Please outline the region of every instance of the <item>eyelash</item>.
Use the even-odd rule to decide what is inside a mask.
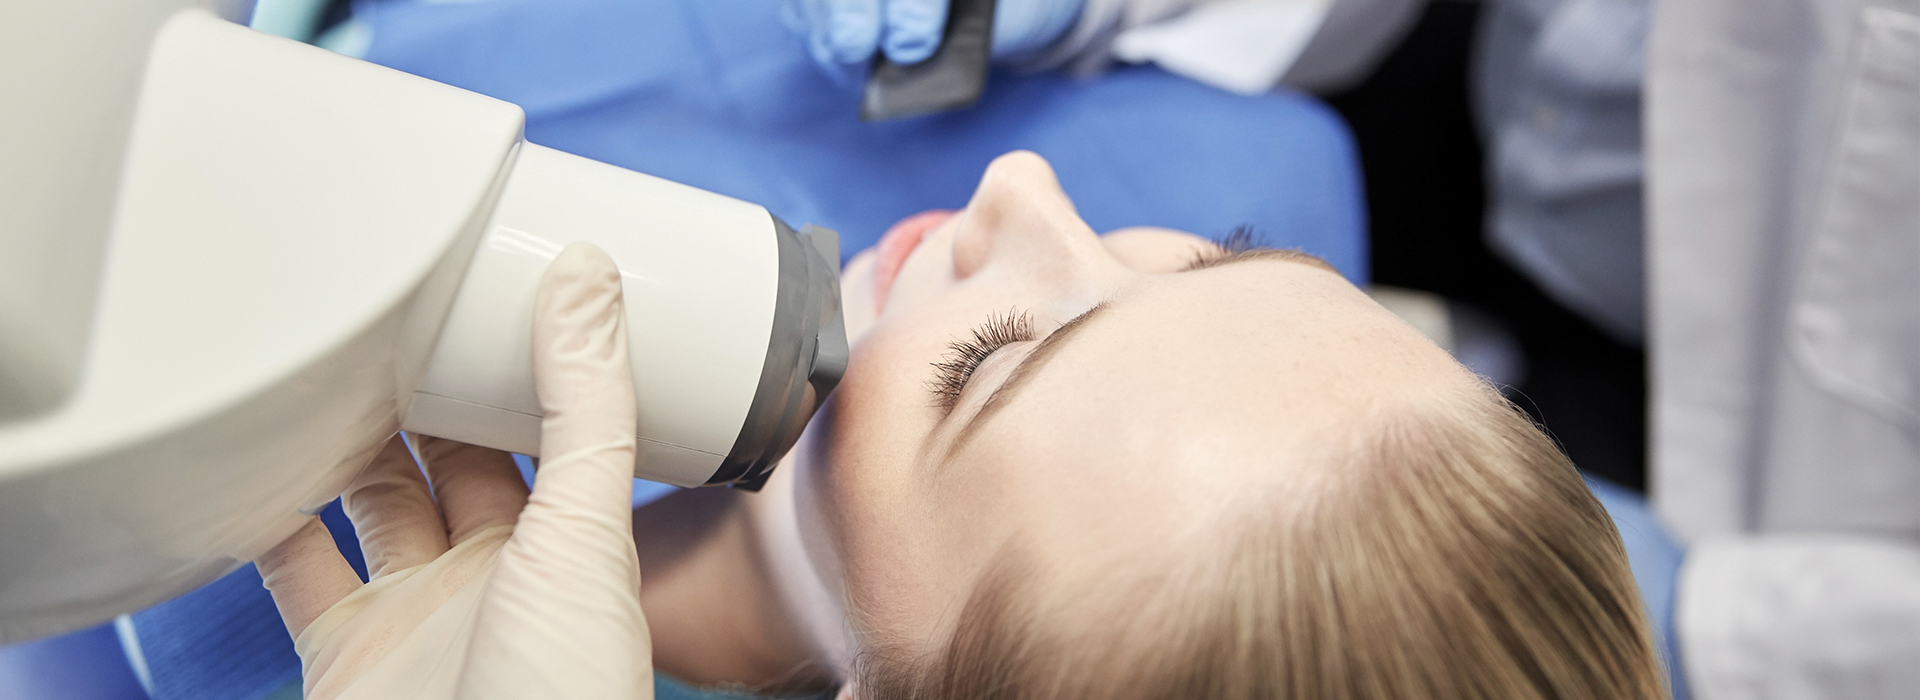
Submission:
[[[949,344],[948,352],[942,361],[932,364],[936,372],[928,387],[934,398],[936,406],[946,411],[952,410],[973,374],[985,360],[1002,347],[1015,342],[1030,341],[1036,338],[1030,316],[1022,312],[1009,311],[1005,314],[990,316],[987,321],[971,330],[971,339],[956,340]]]
[[[937,407],[950,412],[955,406],[973,374],[992,354],[1008,344],[1036,339],[1030,316],[1020,312],[1010,311],[1005,314],[990,316],[987,321],[971,330],[971,338],[951,342],[943,360],[931,365],[936,371],[928,386]],[[1215,247],[1196,254],[1184,269],[1190,270],[1208,267],[1243,252],[1258,248],[1257,236],[1250,226],[1240,225],[1215,242]]]
[[[1213,242],[1213,247],[1200,251],[1183,267],[1181,271],[1189,271],[1207,268],[1231,258],[1237,254],[1261,248],[1258,236],[1250,225],[1243,224],[1233,228],[1229,233]]]

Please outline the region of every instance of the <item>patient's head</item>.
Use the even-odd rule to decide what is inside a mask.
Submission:
[[[851,607],[862,645],[856,693],[868,697],[1650,697],[1658,694],[1657,672],[1623,553],[1608,520],[1555,447],[1532,424],[1442,351],[1316,259],[1287,252],[1226,250],[1193,236],[1160,230],[1128,230],[1098,237],[1078,216],[1040,157],[1018,152],[994,161],[965,211],[895,235],[849,269],[849,303],[878,311],[869,329],[850,308],[858,339],[825,442],[826,459],[799,476],[803,518],[828,534],[815,549]]]

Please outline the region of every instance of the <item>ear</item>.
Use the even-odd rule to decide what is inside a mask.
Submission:
[[[850,681],[842,685],[834,700],[857,700],[856,688],[854,683]]]

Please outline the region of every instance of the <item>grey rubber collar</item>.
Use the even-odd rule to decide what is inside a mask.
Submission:
[[[772,217],[778,249],[779,273],[775,311],[766,355],[754,399],[731,451],[707,485],[730,484],[736,488],[758,491],[845,373],[849,351],[841,309],[838,235],[832,230],[807,225],[799,234],[777,217]]]

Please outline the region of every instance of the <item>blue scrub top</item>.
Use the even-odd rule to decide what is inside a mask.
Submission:
[[[372,31],[368,60],[517,103],[527,111],[529,141],[758,203],[795,226],[812,222],[841,232],[845,256],[869,246],[895,221],[922,210],[963,206],[988,161],[1009,150],[1030,149],[1050,159],[1086,221],[1097,231],[1136,225],[1164,226],[1214,237],[1248,224],[1266,245],[1299,248],[1323,257],[1357,282],[1366,278],[1363,201],[1354,147],[1344,124],[1331,109],[1310,97],[1284,92],[1255,96],[1230,95],[1149,67],[1124,68],[1089,81],[1050,74],[994,76],[979,106],[960,112],[879,124],[857,122],[858,81],[834,77],[811,62],[799,38],[780,24],[778,3],[729,1],[637,2],[626,0],[392,0],[362,3],[356,10]]]

